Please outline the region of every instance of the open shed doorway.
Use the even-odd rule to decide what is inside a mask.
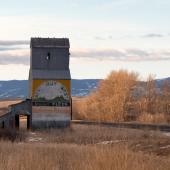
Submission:
[[[19,119],[20,125],[19,126],[19,130],[27,130],[28,128],[28,124],[27,126],[28,119],[27,121],[28,117],[28,116],[23,115],[19,115]]]
[[[15,118],[15,127],[19,130],[26,130],[30,129],[30,116],[28,115],[16,115]]]

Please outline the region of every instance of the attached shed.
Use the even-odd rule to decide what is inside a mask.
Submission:
[[[4,129],[31,129],[32,125],[32,101],[28,99],[27,100],[18,102],[16,101],[10,102],[15,104],[11,104],[4,109],[6,110],[3,110],[3,114],[0,115],[0,128]],[[8,101],[6,101],[6,103],[11,103]],[[22,125],[24,125],[24,128],[23,127]]]

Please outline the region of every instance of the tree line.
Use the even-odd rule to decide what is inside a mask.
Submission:
[[[88,96],[83,99],[76,105],[74,105],[74,110],[75,114],[79,119],[83,119],[103,121],[112,121],[116,122],[125,121],[136,121],[161,123],[164,122],[169,122],[170,118],[170,82],[167,80],[165,80],[159,89],[156,83],[155,76],[151,75],[148,76],[147,81],[141,81],[138,73],[134,72],[129,72],[125,70],[121,70],[117,71],[112,71],[107,78],[103,80],[99,83],[98,88],[94,91]]]

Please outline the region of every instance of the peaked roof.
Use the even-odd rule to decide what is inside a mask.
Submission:
[[[30,45],[31,49],[33,47],[57,47],[66,48],[70,48],[69,38],[68,40],[68,38],[31,38],[31,42]]]

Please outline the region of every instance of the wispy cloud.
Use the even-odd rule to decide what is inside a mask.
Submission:
[[[25,49],[26,47],[25,48],[19,47],[4,47],[0,46],[0,53],[2,51],[6,51],[19,50]]]
[[[163,34],[151,33],[149,34],[144,35],[141,37],[148,38],[161,38],[165,36]]]
[[[10,46],[23,45],[29,45],[30,41],[24,40],[0,40],[0,46]]]
[[[28,45],[30,44],[30,41],[24,40],[0,40],[0,52],[6,51],[8,52],[14,50],[14,54],[16,50],[19,50],[28,49]]]
[[[1,51],[0,54],[0,65],[16,64],[30,65],[29,64],[29,50],[25,50],[26,49],[22,50],[17,50]]]
[[[97,9],[102,10],[106,10],[104,11],[108,10],[106,11],[114,9],[118,7],[127,7],[127,5],[130,6],[135,3],[140,3],[135,1],[135,0],[115,0],[111,1],[104,1],[103,3],[99,3],[99,4]]]
[[[86,58],[102,60],[107,60],[124,61],[153,61],[166,60],[170,60],[170,49],[164,50],[151,50],[133,49],[118,49],[120,50],[114,49],[93,49],[86,49],[82,50],[78,50],[72,51],[72,57],[79,58]]]
[[[113,36],[109,35],[110,36],[103,37],[99,36],[95,36],[94,39],[97,40],[112,40],[113,38]]]
[[[71,58],[79,59],[80,58],[89,59],[93,61],[98,60],[103,60],[103,61],[107,60],[129,62],[133,62],[152,61],[170,60],[170,49],[162,50],[157,50],[139,49],[135,48],[133,49],[75,49],[71,50]],[[29,65],[30,58],[30,54],[29,49],[19,49],[21,50],[16,50],[0,51],[0,65],[17,64]]]

